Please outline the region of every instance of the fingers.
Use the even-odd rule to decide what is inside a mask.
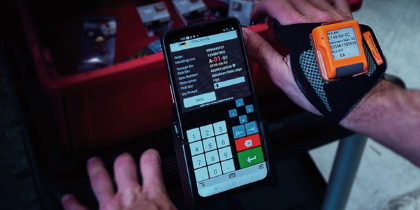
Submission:
[[[341,19],[340,15],[335,11],[336,9],[328,2],[324,0],[297,0],[291,2],[297,10],[300,14],[301,13],[304,18],[304,22],[330,22]]]
[[[107,200],[111,199],[114,195],[114,191],[110,177],[104,166],[102,161],[98,158],[94,157],[89,159],[87,166],[87,168],[92,189],[94,193],[100,204]]]
[[[254,32],[246,28],[242,28],[244,38],[247,50],[248,55],[253,59],[259,61],[264,61],[264,65],[269,65],[266,63],[270,60],[267,56],[272,57],[272,54],[278,53],[271,47],[271,45],[264,40],[261,36]]]
[[[297,11],[289,1],[283,0],[278,1],[272,0],[267,0],[265,1],[261,1],[256,4],[253,9],[251,13],[251,17],[253,20],[260,21],[269,16],[279,21],[283,25],[287,25],[295,23],[299,23],[303,21],[302,15]]]
[[[266,17],[269,16],[279,21],[283,25],[312,22],[328,22],[353,19],[347,0],[328,0],[330,1],[322,0],[263,0],[256,4],[251,14],[252,19],[258,21],[262,20]]]
[[[293,80],[293,76],[286,73],[289,72],[290,74],[290,69],[283,56],[279,54],[276,50],[273,49],[269,43],[264,40],[261,36],[254,32],[248,29],[243,28],[243,32],[248,54],[251,58],[259,62],[262,67],[268,70],[270,76],[275,84],[281,88],[285,88],[285,80],[290,79],[288,80]]]
[[[293,0],[295,1],[290,1],[290,5],[291,3],[293,7],[296,8],[296,11],[303,16],[309,16],[309,17],[313,15],[314,16],[320,13],[320,10],[319,10],[309,2],[306,0]]]
[[[156,150],[152,149],[148,149],[150,150],[145,151],[140,158],[140,169],[142,177],[142,185],[143,191],[147,191],[153,193],[166,193],[166,190],[163,181],[162,173],[161,168],[161,162],[159,154]]]
[[[308,0],[308,4],[309,3],[318,9],[322,11],[327,12],[334,10],[334,7],[331,5],[334,4],[330,2],[333,0]]]
[[[125,190],[123,189],[134,187],[140,187],[138,180],[136,165],[134,160],[130,154],[126,153],[123,154],[119,156],[118,156],[114,163],[114,170],[115,180],[117,184],[118,188],[118,191]]]
[[[72,195],[71,194],[67,194],[63,196],[62,195],[61,202],[62,206],[64,210],[87,210],[87,207],[84,206],[80,204],[78,200]]]
[[[351,15],[351,11],[350,6],[348,2],[348,0],[333,0],[333,1],[335,8],[341,11]]]

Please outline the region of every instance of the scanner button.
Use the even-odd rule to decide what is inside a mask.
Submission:
[[[245,130],[244,125],[240,125],[232,127],[232,129],[233,135],[235,139],[243,137],[246,135],[245,132]]]
[[[236,109],[232,109],[230,110],[229,111],[229,117],[232,118],[237,116],[237,110]]]
[[[190,143],[201,139],[199,128],[193,128],[195,129],[190,129],[186,131],[188,140]]]
[[[191,155],[193,156],[198,154],[203,153],[203,149],[202,142],[200,141],[196,142],[190,144]]]
[[[201,135],[203,139],[208,138],[214,136],[213,128],[212,124],[210,124],[208,125],[202,126],[200,127]]]
[[[208,179],[209,178],[207,168],[205,167],[197,169],[194,171],[195,173],[196,180],[197,182]]]

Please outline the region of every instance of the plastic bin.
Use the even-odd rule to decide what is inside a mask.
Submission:
[[[93,12],[87,12],[75,10],[74,14],[65,14],[56,20],[52,20],[47,23],[37,22],[37,15],[32,6],[36,4],[42,8],[42,1],[27,2],[23,0],[17,0],[18,7],[28,44],[31,50],[39,81],[42,88],[50,98],[58,127],[61,141],[69,151],[98,148],[108,146],[152,132],[169,126],[172,113],[172,106],[168,79],[163,54],[160,53],[125,62],[120,62],[139,50],[158,37],[147,37],[136,10],[137,3],[133,0],[111,1],[102,1],[101,7]],[[86,15],[97,15],[112,15],[117,16],[117,37],[116,42],[115,65],[85,73],[70,74],[72,68],[76,68],[82,18]],[[275,90],[274,86],[265,71],[261,70],[255,62],[251,60],[251,68],[256,89],[259,95]],[[165,3],[170,11],[175,27],[182,25],[182,20],[177,15],[171,3],[167,0]],[[263,35],[267,35],[267,24],[259,24],[249,28]],[[67,4],[63,7],[72,7]],[[45,28],[49,28],[46,33]]]

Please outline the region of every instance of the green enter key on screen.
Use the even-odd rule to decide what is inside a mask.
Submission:
[[[238,157],[240,168],[244,168],[260,163],[264,162],[264,159],[262,150],[261,146],[239,152],[238,155]]]

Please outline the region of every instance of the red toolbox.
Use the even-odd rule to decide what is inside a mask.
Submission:
[[[76,151],[83,149],[105,147],[139,136],[168,127],[172,116],[172,106],[166,68],[162,53],[147,56],[133,60],[121,62],[126,58],[134,54],[151,42],[159,37],[148,37],[136,10],[137,4],[135,0],[124,0],[116,1],[104,0],[99,7],[89,11],[81,9],[67,14],[62,14],[57,19],[53,14],[46,23],[36,19],[38,10],[32,8],[35,3],[39,9],[41,1],[31,1],[17,0],[18,7],[28,44],[31,50],[40,85],[45,92],[50,97],[55,117],[59,130],[61,142],[70,150]],[[81,30],[81,21],[85,15],[111,15],[117,17],[117,32],[114,65],[85,73],[70,74],[77,66],[77,60]],[[260,69],[255,62],[251,60],[251,68],[257,93],[261,95],[275,89],[265,71]],[[169,0],[164,1],[170,12],[174,27],[183,25]],[[267,32],[267,24],[259,24],[249,28],[265,36]],[[353,9],[360,7],[361,1],[350,1]]]

